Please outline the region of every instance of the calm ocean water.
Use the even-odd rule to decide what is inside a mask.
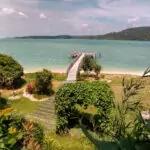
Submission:
[[[150,42],[134,41],[118,41],[96,40],[80,40],[52,39],[48,40],[42,39],[38,40],[28,39],[4,39],[0,41],[0,53],[8,54],[12,56],[24,66],[24,71],[33,71],[38,70],[42,68],[46,68],[54,70],[62,70],[66,69],[71,62],[73,60],[69,58],[69,54],[73,51],[94,52],[98,54],[101,53],[102,57],[97,61],[100,61],[103,67],[104,71],[112,71],[141,72],[145,70],[150,64]]]

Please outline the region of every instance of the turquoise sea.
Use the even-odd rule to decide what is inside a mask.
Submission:
[[[24,66],[24,70],[27,71],[33,72],[43,68],[47,68],[56,71],[65,70],[71,62],[73,60],[69,56],[72,51],[90,52],[94,52],[98,54],[101,53],[102,56],[101,59],[98,59],[102,65],[104,71],[121,72],[143,72],[150,64],[150,42],[134,41],[124,41],[102,40],[86,40],[64,39],[40,39],[36,40],[32,39],[4,39],[0,41],[0,53],[8,54],[12,56]]]

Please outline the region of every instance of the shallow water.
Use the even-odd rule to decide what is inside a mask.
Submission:
[[[21,63],[24,67],[25,71],[33,71],[38,70],[42,68],[46,68],[54,70],[62,70],[66,69],[71,62],[73,60],[68,57],[72,51],[91,52],[95,52],[98,56],[100,52],[102,56],[101,59],[98,59],[102,65],[104,70],[110,71],[135,72],[143,72],[150,64],[150,42],[134,41],[124,41],[102,40],[85,40],[63,39],[40,39],[36,40],[32,39],[4,39],[0,41],[0,53],[4,53],[12,56]]]

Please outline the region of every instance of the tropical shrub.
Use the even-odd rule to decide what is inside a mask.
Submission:
[[[38,72],[36,73],[35,86],[35,92],[38,94],[45,94],[49,95],[53,93],[52,86],[52,80],[53,76],[51,72],[45,69],[44,68],[42,72]]]
[[[26,88],[26,92],[29,94],[33,94],[35,90],[34,84],[32,83],[28,83],[27,87]]]
[[[42,150],[43,140],[43,135],[44,137],[43,130],[39,124],[38,126],[38,124],[31,121],[27,121],[23,124],[24,136],[23,143],[24,147],[25,147],[30,150]]]
[[[113,133],[112,133],[114,137],[116,137],[118,139],[126,138],[131,131],[131,128],[132,130],[134,123],[135,125],[135,121],[134,119],[130,120],[128,119],[130,114],[131,113],[139,111],[140,107],[141,107],[141,103],[139,97],[136,96],[139,91],[143,88],[143,84],[142,80],[130,78],[123,78],[122,84],[123,88],[123,93],[121,102],[118,104],[116,104],[115,111],[116,112],[113,118]]]
[[[0,109],[0,150],[20,150],[24,148],[27,148],[31,150],[42,150],[43,134],[43,130],[38,124],[27,120],[23,117],[16,114],[13,110],[13,108],[8,108],[10,107],[4,108],[8,105],[7,104],[6,102],[4,105],[3,103],[3,109]]]
[[[0,110],[0,149],[3,150],[7,150],[5,149],[12,150],[19,150],[23,148],[27,148],[31,150],[41,150],[43,138],[43,131],[41,127],[35,123],[25,120],[24,118],[14,113],[12,108],[8,108]]]
[[[3,87],[8,88],[15,88],[19,83],[21,79],[21,77],[23,74],[23,69],[21,65],[15,60],[11,57],[6,55],[0,54],[0,87],[3,88]]]
[[[56,129],[56,133],[61,134],[67,134],[68,132],[69,127],[72,122],[73,118],[77,118],[76,122],[77,121],[79,121],[79,118],[82,118],[82,114],[79,113],[77,109],[76,104],[78,104],[85,107],[83,108],[85,109],[90,105],[94,105],[98,110],[96,120],[97,118],[97,128],[95,129],[97,132],[101,132],[101,133],[108,129],[107,127],[109,126],[109,122],[111,122],[110,116],[112,108],[113,108],[114,104],[113,99],[114,101],[114,94],[109,86],[104,82],[84,82],[82,83],[72,83],[66,84],[60,88],[56,94],[56,99],[55,97],[56,103],[57,123]]]

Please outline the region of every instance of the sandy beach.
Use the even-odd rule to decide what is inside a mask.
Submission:
[[[143,72],[141,71],[137,71],[127,70],[123,70],[117,69],[119,70],[115,69],[104,69],[100,72],[106,74],[114,74],[129,75],[133,75],[142,76],[144,71]],[[53,72],[58,73],[66,73],[67,68],[58,68],[60,69],[56,68],[50,68],[52,69],[47,68]],[[26,69],[25,68],[24,73],[32,73],[43,70],[40,68],[34,69],[36,68],[33,69]]]

